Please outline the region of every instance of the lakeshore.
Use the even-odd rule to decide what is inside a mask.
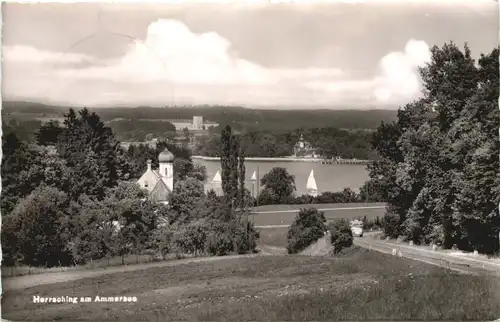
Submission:
[[[245,186],[250,191],[255,188],[250,179],[254,172],[261,178],[273,168],[278,167],[285,168],[290,175],[294,176],[296,189],[295,195],[303,195],[307,193],[307,181],[311,171],[313,169],[316,182],[319,195],[325,191],[334,192],[340,192],[345,188],[349,188],[357,192],[370,177],[365,165],[359,164],[344,164],[340,165],[322,164],[318,162],[314,162],[286,161],[276,158],[272,161],[257,161],[252,158],[246,158],[245,163],[246,172],[245,176],[247,180]],[[193,163],[202,165],[206,168],[207,180],[209,186],[217,171],[221,172],[221,166],[219,158],[213,158],[207,159],[194,157]]]
[[[371,163],[371,160],[346,159],[333,159],[315,158],[311,157],[307,158],[294,157],[290,156],[288,157],[247,157],[244,159],[248,161],[263,162],[307,162],[325,164],[339,164],[337,165],[346,164],[350,164],[365,165]],[[196,156],[192,156],[192,160],[215,161],[220,161],[220,157]]]

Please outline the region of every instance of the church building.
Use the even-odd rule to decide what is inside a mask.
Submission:
[[[143,175],[138,179],[137,184],[143,189],[149,190],[149,199],[155,202],[164,203],[168,203],[168,197],[173,190],[173,164],[174,156],[166,147],[165,150],[159,154],[159,170],[153,170],[151,166],[151,160],[148,160],[147,169]]]
[[[315,150],[309,142],[305,140],[302,134],[301,135],[299,139],[294,146],[294,152],[293,156],[296,157],[301,157],[309,155],[314,156],[315,156]]]

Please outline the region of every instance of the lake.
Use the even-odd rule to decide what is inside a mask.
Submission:
[[[335,165],[321,164],[313,162],[273,162],[251,161],[246,160],[245,163],[247,181],[251,177],[254,171],[259,167],[259,174],[261,178],[274,167],[281,167],[286,168],[288,172],[295,177],[296,194],[301,195],[306,193],[306,183],[311,169],[314,169],[314,174],[318,188],[318,194],[326,191],[337,192],[347,187],[357,191],[369,178],[368,172],[365,165]],[[221,171],[220,161],[210,161],[198,159],[193,159],[195,163],[204,165],[207,170],[208,184],[210,183],[217,171]],[[247,182],[247,188],[252,191],[251,182]]]

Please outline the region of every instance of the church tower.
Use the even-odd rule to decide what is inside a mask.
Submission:
[[[159,174],[167,185],[167,187],[171,190],[169,191],[173,191],[173,164],[174,156],[166,147],[165,150],[159,154]]]

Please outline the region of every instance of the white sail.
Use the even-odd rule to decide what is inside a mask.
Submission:
[[[215,184],[220,184],[222,183],[221,176],[219,171],[217,171],[213,179],[212,178],[212,183]]]
[[[252,175],[250,180],[255,181],[257,180],[256,172],[255,169]]]
[[[223,195],[222,186],[221,188],[222,182],[221,176],[219,171],[217,171],[213,179],[212,178],[211,187],[209,188],[213,189],[217,196],[221,196]]]
[[[314,172],[312,169],[311,171],[307,181],[306,188],[308,192],[309,195],[313,196],[317,196],[317,186],[316,181],[314,176]]]

